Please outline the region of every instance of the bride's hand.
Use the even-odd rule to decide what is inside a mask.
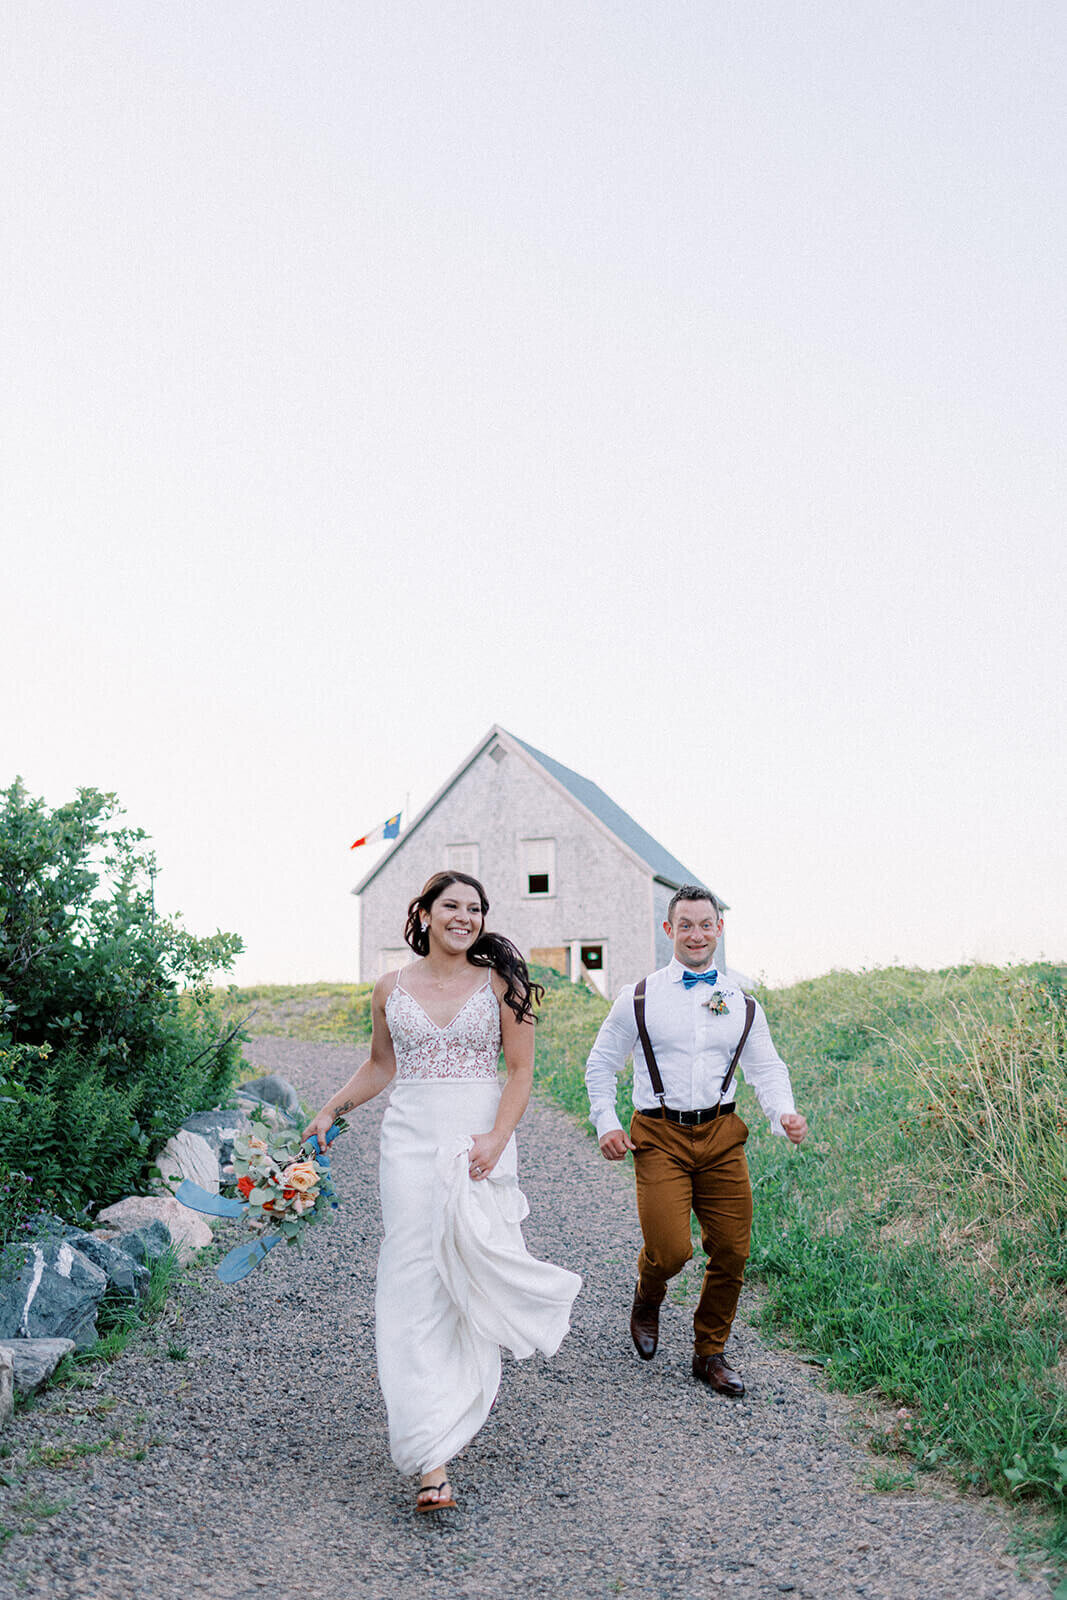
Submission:
[[[472,1145],[468,1153],[469,1175],[472,1181],[481,1181],[489,1176],[500,1158],[507,1141],[494,1133],[490,1132],[473,1136]]]
[[[313,1120],[305,1129],[302,1136],[302,1143],[307,1144],[313,1134],[318,1140],[320,1155],[326,1148],[326,1134],[332,1125],[335,1117],[324,1109],[319,1112]]]

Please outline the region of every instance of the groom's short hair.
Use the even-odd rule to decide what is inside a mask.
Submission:
[[[691,884],[685,884],[678,888],[669,902],[667,914],[667,921],[672,924],[676,907],[680,901],[693,901],[706,900],[710,902],[716,914],[721,915],[722,909],[714,894],[705,887]]]

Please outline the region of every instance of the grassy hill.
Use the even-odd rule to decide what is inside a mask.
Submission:
[[[875,1391],[891,1403],[892,1419],[873,1441],[891,1460],[882,1481],[905,1490],[922,1469],[947,1468],[963,1485],[1037,1503],[1052,1513],[1052,1548],[1067,1551],[1067,968],[1045,964],[1007,969],[972,967],[933,972],[902,969],[844,972],[761,994],[780,1053],[790,1063],[798,1103],[811,1122],[811,1136],[799,1150],[772,1136],[747,1086],[740,1089],[740,1107],[752,1130],[748,1148],[757,1203],[750,1277],[762,1282],[762,1324],[822,1366],[830,1383],[853,1392]],[[608,1006],[600,997],[542,970],[547,992],[538,1027],[538,1089],[583,1119],[587,1114],[583,1075],[586,1052]],[[318,1039],[367,1038],[370,986],[231,991],[232,1002],[260,1007],[249,1029]],[[629,1110],[629,1084],[620,1085],[620,1115]]]

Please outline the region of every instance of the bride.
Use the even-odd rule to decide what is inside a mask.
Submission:
[[[415,1509],[432,1513],[456,1506],[447,1464],[481,1429],[499,1389],[501,1344],[518,1357],[555,1353],[565,1334],[581,1277],[527,1253],[519,1225],[529,1210],[518,1185],[514,1132],[530,1099],[534,1053],[533,1001],[541,995],[515,945],[484,928],[489,903],[481,883],[461,873],[440,872],[431,878],[408,908],[404,939],[421,959],[378,980],[372,995],[373,1032],[370,1057],[325,1104],[303,1135],[323,1138],[330,1123],[394,1084],[381,1129],[380,1190],[384,1228],[375,1302],[378,1371],[388,1415],[391,1454],[399,1471],[422,1474]],[[507,1072],[503,1089],[497,1074],[501,1047]]]

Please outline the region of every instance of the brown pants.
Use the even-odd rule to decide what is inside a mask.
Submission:
[[[663,1300],[668,1282],[693,1256],[690,1213],[696,1213],[707,1258],[702,1290],[694,1318],[695,1355],[721,1354],[732,1327],[749,1252],[752,1211],[752,1197],[744,1145],[749,1131],[736,1111],[692,1129],[634,1112],[630,1132],[634,1150],[638,1212],[644,1240],[638,1266],[641,1296],[657,1304]]]

